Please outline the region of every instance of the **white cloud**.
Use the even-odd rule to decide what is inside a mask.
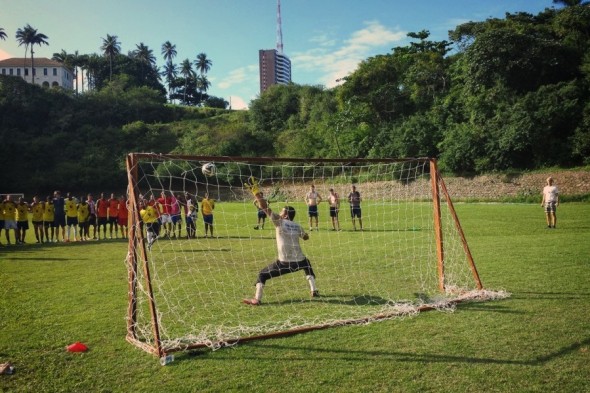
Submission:
[[[231,95],[229,98],[230,106],[231,104],[231,109],[236,110],[241,110],[248,109],[248,106],[243,98],[238,96]]]
[[[347,76],[355,70],[360,62],[370,56],[380,53],[389,53],[394,44],[406,38],[408,32],[391,30],[376,21],[365,22],[366,27],[351,34],[349,39],[345,40],[342,46],[334,50],[335,42],[325,35],[320,34],[309,40],[319,45],[305,52],[295,53],[291,57],[294,68],[308,72],[320,72],[319,82],[328,87],[332,87],[338,84],[337,80]]]
[[[242,67],[232,70],[227,76],[216,85],[221,89],[227,89],[235,85],[241,84],[247,81],[251,81],[254,75],[258,79],[258,65],[249,65],[251,66]]]

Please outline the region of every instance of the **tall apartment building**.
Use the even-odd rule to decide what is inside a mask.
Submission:
[[[31,71],[32,62],[30,58],[11,58],[0,61],[0,74],[20,77],[29,83],[33,82],[32,71],[34,74],[34,83],[46,87],[54,87],[59,86],[65,89],[73,90],[74,78],[73,71],[59,62],[45,58],[34,58],[34,70]]]
[[[268,50],[259,50],[259,61],[260,83],[260,93],[261,93],[268,89],[271,85],[278,84],[288,85],[291,81],[291,61],[287,56],[274,49]]]

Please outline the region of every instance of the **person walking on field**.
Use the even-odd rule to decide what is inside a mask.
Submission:
[[[310,287],[311,297],[319,297],[319,293],[316,287],[315,280],[315,276],[310,261],[304,254],[299,243],[299,239],[308,240],[309,236],[298,223],[293,222],[296,212],[294,208],[290,206],[285,206],[279,214],[274,213],[268,206],[260,192],[255,195],[258,204],[265,212],[272,222],[275,227],[276,233],[276,240],[278,252],[278,259],[260,271],[256,283],[255,298],[244,299],[243,303],[250,305],[257,306],[261,304],[265,282],[271,278],[298,271],[303,270]]]
[[[310,191],[306,194],[305,198],[305,202],[308,207],[309,225],[311,232],[313,229],[312,221],[315,220],[315,227],[316,231],[319,231],[318,224],[318,206],[320,202],[321,204],[322,199],[321,195],[315,190],[315,186],[312,184],[310,187]]]
[[[557,220],[556,215],[556,209],[559,205],[559,192],[557,186],[554,185],[554,181],[552,177],[548,177],[546,180],[546,186],[543,188],[541,206],[545,208],[547,228],[550,229],[552,228],[555,229]]]
[[[356,222],[355,218],[358,218],[360,228],[361,232],[363,229],[362,218],[362,214],[360,204],[362,200],[360,193],[357,190],[355,185],[352,185],[352,190],[348,197],[348,200],[350,205],[350,209],[353,227],[356,232]]]

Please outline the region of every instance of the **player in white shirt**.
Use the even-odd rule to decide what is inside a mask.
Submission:
[[[559,193],[558,188],[554,185],[554,181],[552,177],[548,177],[546,180],[547,185],[543,189],[541,206],[544,207],[546,215],[547,228],[556,228],[556,209],[559,204]]]
[[[259,305],[262,299],[264,286],[266,281],[271,278],[298,271],[303,270],[310,287],[311,297],[318,297],[319,293],[316,288],[315,283],[315,275],[309,260],[305,256],[300,246],[299,239],[308,240],[309,236],[298,223],[293,222],[295,215],[295,209],[290,206],[285,206],[279,214],[272,212],[261,193],[257,193],[256,198],[258,205],[267,215],[271,220],[276,229],[276,238],[278,253],[278,259],[260,271],[257,279],[255,296],[251,299],[244,299],[243,302],[250,305]]]

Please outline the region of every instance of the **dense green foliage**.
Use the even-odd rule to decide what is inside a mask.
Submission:
[[[171,98],[186,105],[167,105],[165,90],[140,59],[150,58],[150,51],[139,44],[134,56],[95,57],[90,60],[102,63],[101,72],[91,73],[93,90],[77,94],[41,89],[10,77],[0,77],[0,156],[5,164],[0,179],[1,189],[7,192],[46,192],[54,188],[88,191],[124,190],[123,158],[128,151],[147,151],[239,156],[368,157],[437,156],[442,169],[459,174],[590,164],[590,6],[573,4],[561,9],[547,9],[537,15],[523,13],[507,14],[505,18],[461,24],[449,33],[449,41],[430,41],[428,31],[408,34],[415,42],[367,59],[335,89],[303,85],[274,86],[252,102],[247,113],[209,108],[190,108],[196,104],[225,108],[225,100],[207,96],[201,78],[211,63],[206,57],[198,58],[200,75],[194,72],[187,58],[179,71],[169,62],[167,78]],[[183,77],[171,78],[177,70]]]

